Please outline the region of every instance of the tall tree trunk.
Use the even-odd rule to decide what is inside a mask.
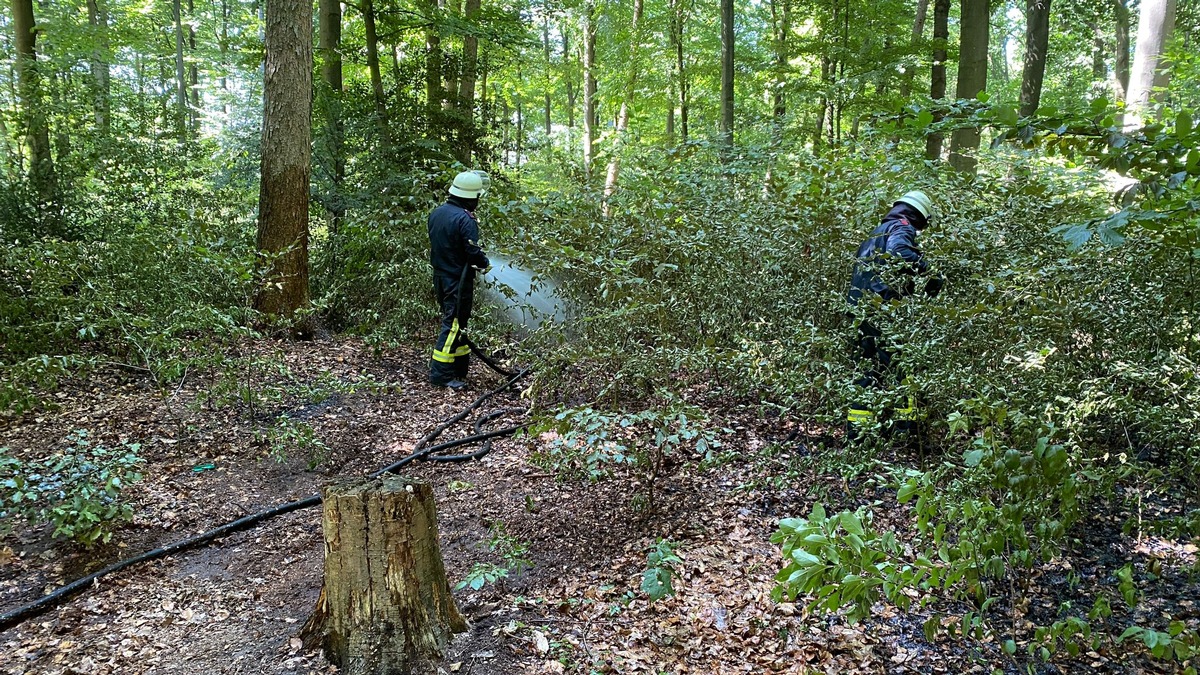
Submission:
[[[585,176],[590,179],[593,168],[597,120],[596,119],[596,42],[595,7],[594,0],[585,0],[583,19],[583,55],[584,77],[584,127],[583,160]]]
[[[341,113],[343,89],[343,70],[340,46],[342,15],[340,0],[319,0],[318,5],[319,16],[318,49],[323,86],[321,90],[326,121],[326,137],[330,161],[332,191],[326,202],[327,218],[331,235],[336,239],[344,212],[341,193],[345,172],[344,141],[344,131]]]
[[[290,322],[294,334],[301,337],[311,336],[311,322],[295,314],[309,306],[308,217],[310,166],[312,67],[312,4],[310,0],[266,0],[265,33],[264,104],[261,149],[261,173],[257,249],[268,267],[265,279],[257,294],[255,308],[264,313]]]
[[[474,143],[470,140],[474,133],[475,92],[478,73],[478,39],[473,35],[468,35],[463,38],[463,65],[458,96],[464,131],[463,140],[460,144],[460,159],[465,164],[469,164]],[[473,28],[481,10],[481,0],[465,0],[465,20]]]
[[[573,147],[570,135],[575,126],[575,108],[577,104],[578,91],[575,84],[573,58],[569,42],[569,36],[567,26],[560,23],[560,32],[562,39],[563,69],[567,100],[567,120],[569,147]]]
[[[92,37],[93,41],[90,64],[93,93],[93,108],[95,123],[100,136],[105,138],[109,136],[111,128],[110,115],[111,86],[110,81],[108,16],[106,0],[87,0],[88,17],[93,33]]]
[[[773,115],[777,131],[780,129],[787,111],[785,94],[786,74],[789,66],[790,54],[788,38],[791,32],[791,0],[771,0],[771,7],[773,28],[775,33],[774,42],[775,69],[773,87]]]
[[[219,41],[221,72],[219,83],[222,94],[222,103],[223,123],[227,129],[229,122],[229,94],[227,73],[230,69],[230,63],[228,57],[229,46],[228,27],[230,15],[229,0],[221,0],[221,21]]]
[[[15,34],[15,57],[22,122],[26,133],[26,143],[30,156],[29,180],[38,198],[40,215],[53,234],[62,234],[58,230],[59,221],[52,215],[58,195],[57,181],[52,155],[38,69],[36,42],[37,35],[32,0],[12,0],[13,23]]]
[[[194,25],[195,17],[194,0],[188,0],[188,12],[189,16],[188,39],[190,62],[188,68],[189,72],[190,110],[190,122],[193,133],[198,133],[200,125],[199,115],[202,109],[202,100],[200,94],[198,69],[196,51],[196,38]]]
[[[1142,0],[1141,5],[1133,66],[1128,89],[1127,108],[1132,114],[1131,124],[1140,124],[1142,116],[1147,112],[1152,100],[1161,100],[1154,93],[1154,88],[1165,88],[1168,84],[1169,66],[1165,61],[1164,50],[1174,29],[1176,10],[1176,0]]]
[[[1107,74],[1106,61],[1106,45],[1104,32],[1098,22],[1094,22],[1090,24],[1093,32],[1092,65],[1092,74],[1093,80],[1104,80]]]
[[[1126,101],[1130,83],[1130,15],[1127,0],[1113,0],[1114,4],[1115,34],[1115,52],[1114,75],[1116,86],[1115,99],[1122,102]]]
[[[607,171],[604,192],[603,212],[606,217],[611,214],[609,199],[615,191],[620,168],[620,161],[630,117],[630,108],[635,92],[636,84],[639,73],[639,52],[642,39],[642,20],[644,8],[644,0],[634,0],[634,7],[631,30],[632,44],[628,52],[629,66],[621,103],[615,125],[616,137]]]
[[[427,113],[430,130],[436,129],[441,116],[443,93],[441,85],[442,55],[440,34],[438,25],[439,19],[439,10],[437,0],[427,0],[425,4],[429,24],[426,30],[426,57],[425,80]]]
[[[180,0],[173,0],[172,6],[175,34],[176,104],[176,117],[177,135],[180,140],[185,140],[187,136],[187,122],[189,118],[187,96],[187,86],[185,74],[184,47],[184,35],[182,25]]]
[[[720,0],[721,24],[721,46],[722,50],[721,67],[721,103],[720,134],[722,141],[728,149],[732,148],[734,141],[734,78],[735,56],[734,0]]]
[[[960,0],[961,17],[960,58],[956,95],[960,99],[973,99],[986,88],[987,75],[990,10],[989,0]],[[954,131],[951,138],[950,165],[960,172],[975,173],[977,160],[974,154],[978,149],[981,135],[979,128],[962,128]]]
[[[544,132],[548,140],[551,133],[552,127],[551,109],[552,105],[551,94],[551,57],[549,35],[549,23],[548,8],[544,7],[543,26],[544,82],[543,86],[544,94]]]
[[[683,54],[684,26],[688,17],[688,9],[684,5],[684,0],[676,0],[676,12],[674,12],[674,20],[676,20],[676,72],[679,78],[679,139],[685,143],[688,142],[688,109],[690,102],[691,87],[688,81],[688,70],[686,70]]]
[[[824,139],[823,137],[825,124],[829,103],[827,94],[829,81],[831,77],[832,63],[828,56],[822,55],[820,60],[821,66],[821,89],[822,93],[819,101],[813,145],[814,152],[819,152]]]
[[[931,72],[931,97],[935,102],[944,99],[946,94],[946,69],[948,34],[948,20],[950,9],[950,0],[934,0],[934,21],[933,38],[934,42],[933,61]],[[942,151],[943,135],[939,132],[929,134],[926,139],[926,159],[932,161],[940,161]],[[935,115],[935,119],[941,119],[941,113]]]
[[[1033,116],[1039,105],[1045,70],[1048,46],[1051,0],[1026,0],[1026,12],[1027,26],[1025,42],[1025,52],[1020,99],[1020,114],[1024,117]]]
[[[361,9],[364,22],[366,49],[366,58],[371,83],[376,121],[381,135],[381,139],[385,146],[390,146],[385,94],[380,67],[375,12],[372,0],[362,0]]]
[[[926,23],[928,10],[929,0],[917,0],[917,4],[911,39],[911,43],[914,47],[919,44],[923,38],[924,28]],[[916,73],[916,68],[910,67],[906,69],[900,88],[900,92],[902,100],[907,100],[911,96],[912,88]]]

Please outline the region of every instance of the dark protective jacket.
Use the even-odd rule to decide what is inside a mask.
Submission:
[[[449,285],[456,286],[466,266],[486,268],[491,264],[478,244],[480,235],[476,219],[463,202],[452,196],[446,202],[432,211],[428,219],[428,231],[430,243],[430,259],[435,277],[448,281]]]
[[[917,230],[927,224],[925,217],[915,208],[905,203],[899,203],[892,208],[868,239],[859,246],[847,300],[852,305],[857,305],[859,300],[868,292],[878,294],[885,302],[912,294],[914,285],[910,276],[902,288],[892,288],[885,283],[879,273],[883,266],[902,265],[902,271],[909,275],[924,274],[928,266],[915,242]]]

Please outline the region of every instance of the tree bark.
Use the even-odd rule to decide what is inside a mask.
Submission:
[[[933,38],[934,42],[933,61],[931,72],[931,98],[935,101],[939,101],[945,98],[946,90],[946,69],[948,34],[948,20],[950,9],[950,0],[934,0],[934,19]],[[929,134],[926,139],[926,159],[932,161],[940,161],[942,151],[943,135],[939,132]],[[935,114],[935,119],[941,120],[942,114]]]
[[[990,31],[990,0],[961,0],[960,5],[961,14],[960,57],[956,96],[960,99],[973,99],[986,88],[988,69],[988,46]],[[981,137],[979,128],[963,128],[954,131],[951,138],[950,165],[960,172],[976,173],[977,160],[974,154],[978,149]]]
[[[103,138],[108,137],[111,131],[110,114],[111,89],[108,23],[109,19],[105,0],[87,0],[88,17],[93,33],[93,45],[90,61],[91,78],[93,91],[93,110],[95,123],[99,134]]]
[[[685,67],[684,44],[684,37],[686,14],[686,8],[683,0],[675,0],[675,9],[673,16],[675,23],[675,53],[676,61],[675,68],[678,81],[679,105],[679,121],[680,139],[684,144],[688,141],[689,130],[688,126],[689,106],[689,84]]]
[[[30,156],[29,179],[39,202],[39,210],[51,233],[58,234],[58,220],[50,215],[58,196],[57,179],[53,161],[39,75],[36,43],[37,33],[32,0],[12,0],[13,21],[15,36],[15,60],[22,121],[26,134],[26,143]]]
[[[542,29],[544,65],[544,81],[543,86],[544,108],[544,132],[548,140],[551,133],[552,127],[551,69],[552,68],[549,34],[549,23],[548,8],[543,7],[544,12]]]
[[[927,19],[929,0],[917,0],[917,4],[911,39],[911,43],[914,47],[919,44],[923,38],[924,29]],[[901,99],[906,100],[911,96],[912,88],[916,73],[916,69],[911,67],[906,69],[900,88]]]
[[[1051,0],[1026,0],[1026,14],[1027,26],[1025,42],[1025,52],[1020,99],[1020,113],[1022,117],[1032,116],[1039,106],[1048,50]]]
[[[442,656],[452,634],[466,631],[468,626],[455,606],[438,544],[437,517],[431,486],[393,476],[365,482],[334,483],[323,489],[323,529],[325,548],[324,582],[315,611],[300,633],[308,649],[322,647],[330,660],[347,675],[389,675],[427,668],[431,661]]]
[[[198,67],[196,60],[196,40],[194,24],[195,15],[194,0],[188,0],[188,12],[190,21],[188,28],[188,39],[190,63],[188,65],[188,77],[190,97],[190,103],[189,118],[193,134],[198,134],[200,127],[200,113],[202,109],[202,99],[200,95]]]
[[[642,37],[644,0],[634,0],[634,6],[631,30],[632,44],[628,52],[629,66],[621,103],[615,125],[616,138],[608,167],[603,195],[603,212],[606,218],[611,214],[610,198],[615,191],[620,169],[620,161],[630,117],[630,109],[635,92],[639,68],[638,54]]]
[[[261,147],[261,171],[257,249],[267,267],[265,279],[257,294],[255,308],[266,315],[278,317],[291,324],[293,335],[309,338],[312,328],[310,321],[295,315],[309,306],[308,218],[310,165],[312,68],[312,4],[310,0],[265,0],[264,112]]]
[[[425,82],[428,123],[431,130],[435,130],[441,117],[441,111],[444,91],[441,86],[442,54],[438,20],[439,13],[437,0],[426,0],[425,7],[427,15],[426,20],[430,23],[426,29],[426,55]]]
[[[325,133],[330,157],[330,178],[332,189],[326,203],[327,218],[331,235],[336,238],[344,212],[341,193],[345,172],[344,141],[344,130],[341,112],[343,89],[343,70],[340,46],[342,15],[340,0],[318,0],[318,51],[320,58],[320,69],[323,85],[321,90],[326,123]]]
[[[376,120],[384,146],[389,145],[389,131],[386,107],[386,99],[380,67],[375,11],[372,0],[362,0],[361,9],[364,22],[366,49],[366,58],[371,84]]]
[[[1142,0],[1141,5],[1133,67],[1128,88],[1127,109],[1133,118],[1129,123],[1137,125],[1148,109],[1152,100],[1161,100],[1161,96],[1153,94],[1155,88],[1166,88],[1171,70],[1165,60],[1164,51],[1174,29],[1176,9],[1176,0]]]
[[[1114,75],[1116,83],[1116,100],[1123,102],[1127,100],[1130,81],[1130,15],[1127,0],[1113,0],[1114,4],[1115,34],[1115,52]]]
[[[175,35],[176,105],[176,118],[177,136],[181,141],[187,139],[187,122],[189,117],[187,95],[187,85],[185,75],[184,48],[184,38],[181,15],[182,14],[180,0],[173,0],[172,6]]]
[[[734,77],[735,57],[734,0],[720,0],[721,24],[721,46],[722,50],[721,67],[721,102],[720,135],[723,143],[728,149],[732,148],[734,141]]]
[[[468,128],[472,126],[475,104],[476,81],[478,76],[478,39],[473,35],[468,35],[463,38],[463,66],[458,97],[460,105],[460,110]],[[481,0],[465,0],[465,19],[473,28],[481,10]]]
[[[785,89],[786,81],[786,74],[789,67],[790,54],[788,38],[791,32],[791,0],[772,0],[771,4],[772,20],[775,36],[774,43],[775,69],[773,87],[773,114],[777,134],[781,129],[783,120],[787,113]]]
[[[585,0],[583,19],[583,56],[584,78],[584,127],[583,160],[585,176],[590,179],[592,175],[594,158],[596,131],[596,49],[595,0]]]

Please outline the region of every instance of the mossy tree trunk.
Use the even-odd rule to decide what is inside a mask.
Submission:
[[[334,484],[325,487],[323,525],[325,548],[324,585],[314,613],[301,632],[307,647],[322,646],[328,659],[348,675],[375,675],[406,674],[441,655],[452,634],[468,629],[454,603],[440,553],[433,495],[430,485],[394,477]]]

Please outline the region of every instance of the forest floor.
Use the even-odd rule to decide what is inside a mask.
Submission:
[[[840,509],[878,501],[884,514],[875,524],[904,531],[910,519],[888,490],[865,475],[848,480],[826,469],[839,458],[801,442],[784,442],[795,426],[753,405],[732,402],[708,413],[730,431],[721,441],[735,459],[708,466],[681,461],[658,479],[652,510],[635,497],[635,480],[563,481],[536,459],[553,442],[552,433],[503,439],[478,463],[411,463],[406,473],[434,485],[443,555],[451,582],[465,578],[476,562],[505,563],[486,543],[498,532],[525,545],[531,566],[484,588],[454,592],[471,629],[454,640],[439,672],[479,675],[517,673],[952,673],[1025,672],[991,641],[926,640],[921,626],[932,613],[878,606],[872,618],[859,624],[807,614],[802,604],[774,603],[770,596],[782,557],[770,538],[780,518],[807,514],[815,501]],[[333,477],[364,475],[406,455],[432,428],[502,380],[476,363],[474,391],[452,393],[426,384],[424,352],[404,350],[378,355],[357,340],[342,339],[306,344],[255,342],[239,354],[287,364],[288,377],[254,370],[194,377],[164,391],[132,371],[108,370],[62,388],[55,409],[0,421],[0,444],[18,456],[44,454],[75,429],[87,428],[93,440],[114,447],[123,441],[141,442],[145,479],[125,490],[137,515],[106,544],[87,550],[50,538],[48,531],[18,531],[0,541],[0,611],[7,611],[106,564],[202,531],[269,506],[311,495]],[[319,593],[323,552],[318,508],[279,517],[213,544],[113,575],[57,609],[0,635],[0,673],[336,673],[318,653],[304,652],[297,636]],[[1195,623],[1200,586],[1181,570],[1195,565],[1195,549],[1122,535],[1111,520],[1120,514],[1096,514],[1109,523],[1065,565],[1040,571],[1031,585],[1025,615],[1044,621],[1084,586],[1112,584],[1111,570],[1133,557],[1171,583],[1136,612],[1152,618],[1164,610]],[[660,537],[679,543],[673,596],[651,604],[639,587],[649,551]],[[1064,663],[1034,667],[1036,672],[1172,672],[1132,654],[1100,651]],[[327,450],[273,452],[260,431],[279,413],[311,425]],[[291,386],[288,394],[255,410],[211,396],[239,380],[250,389]],[[481,410],[523,405],[517,391],[498,396]],[[949,624],[970,608],[938,607]],[[443,437],[470,433],[465,423]]]

